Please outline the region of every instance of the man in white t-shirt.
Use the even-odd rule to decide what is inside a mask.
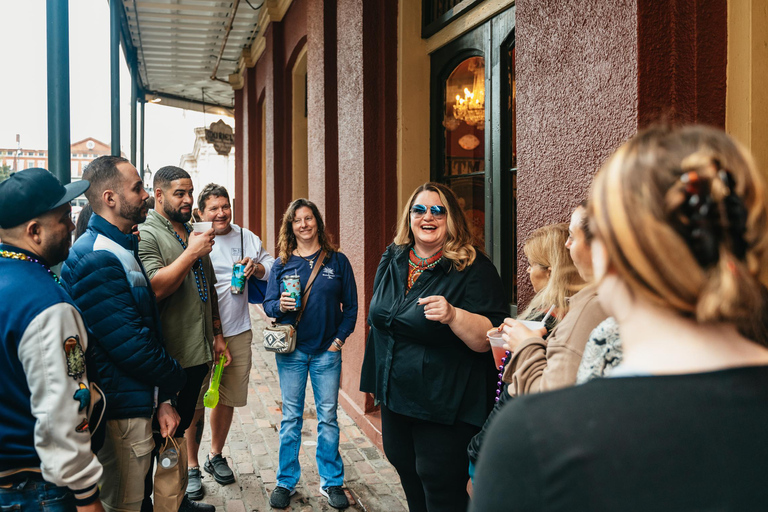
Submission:
[[[206,472],[210,473],[219,484],[226,485],[235,482],[234,474],[221,454],[231,425],[234,407],[246,406],[252,356],[251,349],[252,335],[249,308],[247,282],[241,294],[233,294],[230,289],[234,263],[245,265],[245,281],[252,276],[264,281],[268,279],[274,259],[263,247],[260,239],[252,232],[231,223],[232,215],[229,194],[223,186],[209,183],[203,190],[198,199],[198,206],[203,221],[212,222],[215,233],[215,242],[210,257],[215,271],[219,310],[224,337],[232,357],[232,363],[223,370],[220,384],[218,405],[211,411],[211,450],[203,466]],[[194,419],[190,428],[193,433],[194,442],[188,442],[189,462],[189,481],[187,492],[192,499],[201,499],[203,494],[198,458],[198,452],[204,424],[203,397],[211,380],[207,377],[201,390]]]

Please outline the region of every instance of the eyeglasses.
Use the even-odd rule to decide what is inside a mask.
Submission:
[[[411,208],[410,212],[417,218],[424,216],[427,212],[428,209],[434,218],[439,219],[443,218],[446,215],[447,211],[446,207],[438,205],[433,205],[428,207],[422,204],[414,204]]]

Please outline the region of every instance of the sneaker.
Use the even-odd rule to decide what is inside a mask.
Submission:
[[[296,491],[295,490],[290,490],[284,487],[277,486],[273,491],[270,497],[269,503],[272,508],[284,509],[290,506],[290,497],[294,495]]]
[[[179,512],[215,512],[215,506],[209,504],[201,503],[197,503],[189,500],[188,496],[185,496],[180,507],[179,508]]]
[[[325,488],[320,488],[320,493],[327,498],[330,506],[337,509],[344,509],[349,507],[349,502],[345,493],[341,486],[330,486]]]
[[[188,468],[188,482],[186,490],[186,496],[191,500],[201,500],[204,495],[204,490],[202,484],[202,476],[199,468]]]
[[[233,472],[229,467],[225,458],[220,454],[218,454],[213,457],[207,456],[203,467],[205,471],[213,476],[216,482],[222,485],[227,485],[235,482],[235,478]]]

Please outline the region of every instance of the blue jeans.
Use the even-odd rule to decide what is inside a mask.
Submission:
[[[283,404],[280,432],[279,466],[277,476],[277,485],[291,490],[295,488],[301,473],[299,458],[307,376],[310,377],[316,405],[318,422],[318,436],[316,457],[322,488],[343,485],[344,468],[339,449],[339,428],[337,422],[337,412],[341,367],[341,352],[327,352],[317,355],[312,355],[296,350],[289,354],[276,354],[276,358]]]
[[[20,483],[15,484],[10,488],[0,488],[0,511],[5,512],[76,512],[76,507],[73,494],[66,488],[57,486],[42,480],[28,479]]]

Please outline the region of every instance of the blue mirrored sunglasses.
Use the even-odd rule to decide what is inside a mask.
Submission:
[[[434,218],[443,218],[446,214],[447,210],[444,206],[434,205],[428,207],[422,204],[414,204],[411,208],[411,213],[416,217],[420,217],[426,214],[428,208]]]

